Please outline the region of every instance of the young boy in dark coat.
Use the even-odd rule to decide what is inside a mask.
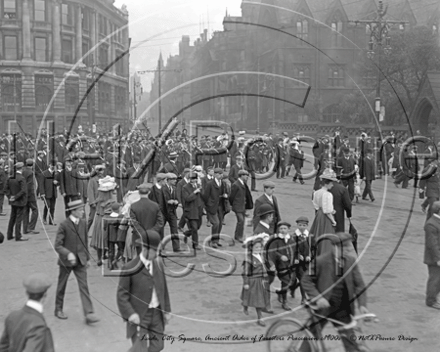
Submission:
[[[104,238],[108,238],[109,258],[108,264],[110,270],[118,269],[117,263],[122,257],[124,252],[125,246],[125,242],[127,234],[128,228],[128,221],[120,212],[120,204],[116,202],[111,205],[111,213],[105,215],[103,220]],[[115,255],[116,245],[118,250]]]

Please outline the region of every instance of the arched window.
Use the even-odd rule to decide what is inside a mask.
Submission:
[[[52,96],[52,92],[48,87],[42,86],[38,86],[40,87],[36,87],[35,94],[36,105],[36,109],[39,111],[45,111],[47,108],[51,100]],[[52,103],[51,110],[53,105]]]
[[[308,22],[306,19],[300,20],[302,19],[298,19],[296,25],[297,37],[303,39],[299,41],[300,46],[301,45],[305,45],[305,44],[308,40]]]
[[[15,86],[15,95],[14,92],[14,86],[12,85],[3,85],[2,88],[2,103],[3,111],[7,112],[11,112],[15,110],[14,107],[18,110],[19,110],[21,103],[21,90],[19,86]]]
[[[340,14],[338,14],[334,16],[332,21],[331,22],[331,30],[332,28],[331,35],[331,41],[332,47],[341,47],[343,42],[343,34],[342,36],[343,28],[343,24],[340,18]]]
[[[65,102],[66,110],[70,112],[74,112],[78,105],[78,94],[76,89],[72,87],[66,87],[65,92]]]

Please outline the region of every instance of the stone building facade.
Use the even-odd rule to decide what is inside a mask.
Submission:
[[[4,133],[25,132],[35,135],[41,127],[53,132],[61,132],[81,125],[86,129],[94,123],[100,128],[105,129],[128,118],[129,37],[128,28],[128,13],[126,9],[118,9],[113,4],[115,0],[0,0],[0,130]],[[87,94],[89,87],[102,73],[94,88]]]
[[[181,40],[179,54],[169,58],[164,68],[169,66],[182,68],[178,78],[176,72],[163,72],[162,94],[176,87],[176,81],[185,84],[186,80],[180,81],[185,74],[185,79],[196,81],[188,85],[190,94],[182,105],[194,104],[187,113],[186,119],[223,120],[236,128],[255,129],[267,131],[272,127],[298,131],[297,124],[306,129],[316,130],[316,124],[329,125],[329,130],[339,121],[341,114],[337,106],[344,95],[360,88],[365,92],[375,92],[375,78],[363,76],[361,67],[367,58],[367,51],[370,33],[366,25],[356,24],[355,20],[375,20],[379,3],[373,0],[253,0],[241,3],[242,14],[239,18],[225,14],[222,31],[214,32],[210,39],[205,32],[190,46],[188,37]],[[430,27],[438,36],[440,4],[429,0],[385,0],[384,4],[388,7],[385,19],[406,22],[405,26],[396,24],[391,30],[399,31],[409,27],[422,25]],[[310,89],[306,105],[303,109],[289,102],[294,101],[300,103],[309,85]],[[169,104],[170,110],[167,116],[178,110],[179,103]],[[192,65],[184,67],[180,64],[185,58]],[[152,86],[152,92],[157,92],[157,79]],[[223,74],[230,71],[239,72],[229,75]]]

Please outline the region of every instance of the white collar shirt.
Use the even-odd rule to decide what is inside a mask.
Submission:
[[[43,314],[43,306],[40,302],[33,300],[28,300],[25,305],[37,311],[42,314]]]
[[[154,286],[153,284],[153,288],[151,300],[149,304],[149,308],[155,308],[159,306],[159,300]],[[149,272],[152,277],[153,275],[153,263],[151,260],[147,260],[143,255],[141,252],[140,257],[140,259],[147,269],[149,269]]]
[[[70,215],[69,216],[70,220],[76,225],[77,225],[79,224],[79,220],[81,219],[74,217],[76,216]]]

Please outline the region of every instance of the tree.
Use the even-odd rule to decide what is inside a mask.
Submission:
[[[387,125],[393,125],[399,123],[405,122],[405,116],[409,115],[415,103],[416,98],[422,82],[428,71],[435,70],[440,70],[440,48],[438,42],[438,34],[434,33],[426,27],[416,27],[404,32],[390,31],[392,49],[389,55],[385,55],[383,48],[380,45],[375,47],[376,54],[372,60],[366,60],[365,70],[363,76],[370,75],[377,77],[377,55],[380,54],[380,64],[381,100],[386,109],[386,116],[385,120]]]

